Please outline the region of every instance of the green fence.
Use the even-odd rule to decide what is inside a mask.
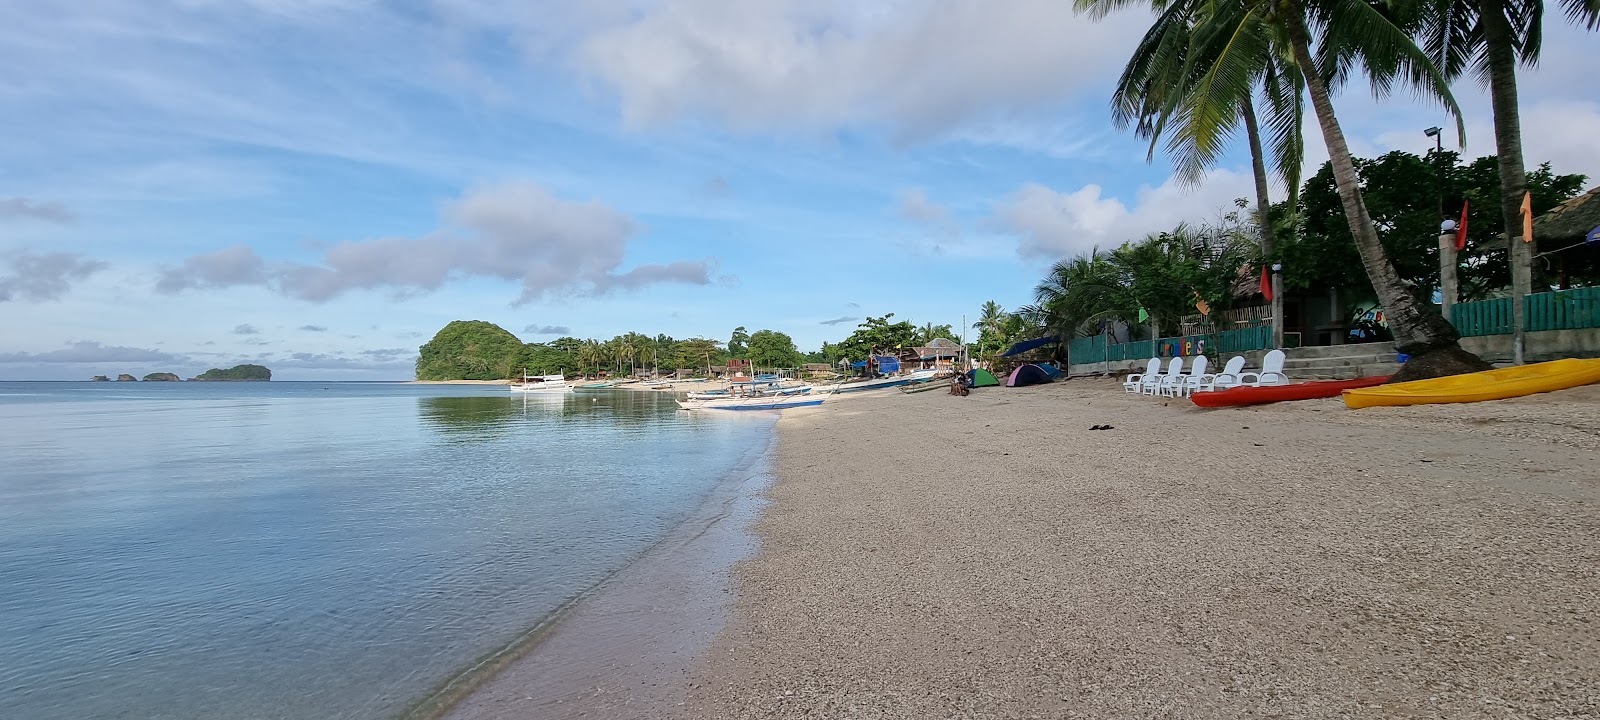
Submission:
[[[1211,353],[1238,353],[1269,348],[1272,333],[1270,325],[1234,329],[1208,335],[1204,334],[1162,338],[1124,343],[1108,343],[1109,336],[1077,337],[1068,344],[1068,362],[1073,364],[1146,359],[1162,355],[1195,355],[1202,349]],[[1164,345],[1169,349],[1165,354],[1159,351]]]
[[[1590,287],[1526,295],[1525,303],[1526,330],[1531,332],[1591,328],[1600,327],[1600,288]],[[1512,333],[1511,298],[1494,298],[1488,300],[1460,303],[1452,307],[1452,321],[1462,336],[1467,337]]]
[[[1264,325],[1230,330],[1210,335],[1194,335],[1112,344],[1106,336],[1080,337],[1069,342],[1069,364],[1139,360],[1160,356],[1197,354],[1203,341],[1206,352],[1232,354],[1269,348],[1272,328]],[[1600,328],[1600,286],[1526,295],[1525,302],[1526,328],[1529,332],[1593,328]],[[1512,333],[1510,297],[1455,304],[1452,309],[1452,321],[1463,337]],[[1166,345],[1168,353],[1159,352]]]

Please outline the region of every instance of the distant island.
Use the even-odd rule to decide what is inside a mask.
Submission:
[[[271,370],[263,366],[252,364],[243,364],[226,369],[213,368],[191,379],[191,381],[267,381],[271,379]]]
[[[181,377],[176,374],[168,372],[149,373],[142,379],[145,381],[180,381]]]

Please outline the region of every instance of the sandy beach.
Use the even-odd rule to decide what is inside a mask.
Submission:
[[[1600,718],[1600,386],[1481,404],[1347,410],[1337,399],[1247,409],[1198,410],[1186,401],[1127,396],[1109,380],[1075,380],[1036,388],[981,388],[965,399],[935,393],[841,398],[782,417],[768,504],[755,526],[761,550],[734,571],[734,617],[689,675],[688,704],[658,711],[686,718],[1437,717]]]

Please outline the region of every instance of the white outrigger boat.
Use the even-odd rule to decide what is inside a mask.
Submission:
[[[534,393],[567,393],[573,391],[573,386],[566,381],[563,375],[558,374],[529,376],[524,374],[522,384],[511,384],[509,388],[511,392]]]
[[[741,397],[733,396],[717,399],[695,400],[681,400],[677,401],[682,410],[775,410],[788,408],[819,405],[826,399],[827,395],[763,395],[759,395]]]

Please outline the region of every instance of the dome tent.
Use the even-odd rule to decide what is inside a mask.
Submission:
[[[998,380],[990,371],[980,368],[968,371],[967,375],[969,387],[980,387],[997,386],[1000,384]]]

